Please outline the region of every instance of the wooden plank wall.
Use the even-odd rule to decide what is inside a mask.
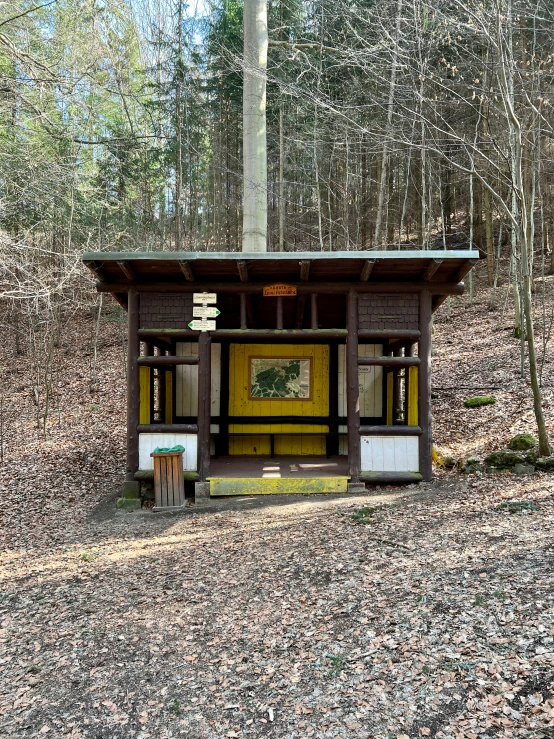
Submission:
[[[198,416],[198,365],[178,365],[176,369],[176,415],[183,417]],[[211,416],[220,416],[221,390],[221,343],[212,343],[211,398]],[[177,342],[176,347],[176,356],[198,356],[198,342]]]
[[[419,472],[419,437],[397,437],[391,436],[383,437],[361,436],[361,469],[365,472]]]
[[[167,448],[171,448],[177,445],[182,445],[185,449],[183,456],[183,469],[187,471],[196,471],[197,467],[197,438],[196,434],[139,433],[139,470],[153,470],[153,459],[150,455],[156,447]]]

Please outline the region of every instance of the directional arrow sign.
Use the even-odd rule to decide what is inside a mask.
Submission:
[[[214,306],[203,306],[193,305],[193,316],[196,318],[215,318],[220,315],[220,311]]]
[[[214,319],[214,321],[206,320],[192,320],[188,325],[192,331],[212,331],[216,329],[216,323]]]
[[[217,297],[216,293],[202,292],[204,293],[193,293],[193,303],[198,303],[202,304],[215,303],[217,302]]]

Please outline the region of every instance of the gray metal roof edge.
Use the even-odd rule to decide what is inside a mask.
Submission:
[[[394,251],[347,251],[325,252],[265,252],[261,253],[251,252],[169,252],[165,251],[155,252],[124,252],[87,252],[82,255],[82,261],[118,261],[137,260],[182,261],[211,260],[282,260],[359,259],[375,260],[380,259],[479,259],[479,252],[475,250],[398,250]]]

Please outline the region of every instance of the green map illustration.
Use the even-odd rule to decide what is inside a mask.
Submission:
[[[310,397],[310,359],[278,358],[251,358],[251,398],[307,399]]]

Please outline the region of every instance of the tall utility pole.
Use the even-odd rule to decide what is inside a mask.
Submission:
[[[242,252],[267,252],[267,151],[266,128],[266,84],[268,41],[267,16],[267,0],[244,0],[244,68],[243,91],[243,223]]]

